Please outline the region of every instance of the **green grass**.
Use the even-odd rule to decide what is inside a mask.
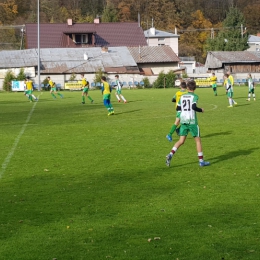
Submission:
[[[219,95],[215,98],[212,89],[198,89],[199,107],[205,108],[205,113],[198,116],[205,159],[212,163],[209,167],[199,168],[195,143],[190,136],[174,157],[170,168],[165,166],[165,158],[174,144],[167,141],[165,137],[175,119],[174,104],[170,101],[177,89],[124,90],[123,93],[129,102],[127,104],[117,103],[113,92],[112,101],[116,115],[108,117],[99,91],[91,91],[90,94],[96,102],[81,105],[81,92],[64,92],[65,99],[53,100],[48,92],[39,93],[40,99],[37,104],[27,102],[22,93],[0,93],[0,122],[1,126],[0,145],[1,149],[0,170],[0,259],[12,260],[81,259],[104,259],[195,260],[223,259],[228,260],[260,259],[259,241],[260,235],[259,143],[260,133],[259,101],[246,102],[247,87],[235,87],[235,98],[238,103],[237,107],[229,109],[223,87],[218,88]]]

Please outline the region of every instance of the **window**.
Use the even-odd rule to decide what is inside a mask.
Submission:
[[[88,42],[88,34],[73,34],[73,41],[78,44],[87,44]]]

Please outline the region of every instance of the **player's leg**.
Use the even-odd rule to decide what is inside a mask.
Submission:
[[[85,104],[85,93],[83,89],[82,94],[82,104]]]
[[[120,98],[120,91],[117,90],[115,93],[116,97],[119,103],[121,101]]]
[[[110,101],[110,94],[109,97],[108,102],[110,110],[110,115],[113,115],[114,113],[114,109]]]
[[[87,91],[86,94],[86,95],[91,102],[92,104],[94,101],[89,95]]]
[[[214,95],[217,96],[217,90],[216,86],[213,87]]]
[[[176,117],[176,119],[170,130],[169,134],[166,135],[166,138],[170,141],[172,141],[172,135],[175,131],[180,123],[180,117],[179,119],[180,115],[180,112],[177,112]]]
[[[200,130],[198,125],[193,125],[190,130],[192,135],[194,138],[196,144],[197,154],[198,152],[199,165],[203,167],[203,166],[207,166],[211,164],[210,163],[205,161],[204,160],[203,154],[201,141],[200,134]]]
[[[256,100],[254,91],[254,87],[251,91],[253,99],[254,99],[254,102]]]
[[[54,93],[54,90],[51,88],[50,92],[53,98],[56,99],[56,97]]]
[[[125,104],[127,102],[123,95],[121,93],[120,96],[124,102]]]
[[[55,90],[55,93],[61,97],[59,98],[63,98],[63,95]]]
[[[247,101],[250,101],[251,97],[251,92],[250,89],[248,93],[248,97]]]

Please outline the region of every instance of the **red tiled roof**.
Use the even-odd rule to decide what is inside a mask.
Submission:
[[[74,24],[70,26],[66,23],[62,24],[40,24],[40,47],[43,48],[78,47],[82,47],[81,43],[76,45],[66,34],[79,33],[91,33],[95,34],[95,46],[106,46],[110,47],[123,46],[148,46],[142,28],[138,26],[138,23],[124,22],[126,23],[101,23],[97,24],[91,23]],[[27,49],[37,48],[38,44],[37,39],[38,31],[37,33],[38,24],[26,24],[26,43]]]
[[[179,62],[180,60],[170,46],[143,46],[141,47],[128,47],[128,48],[136,63],[152,63],[161,62],[159,63],[165,62],[163,63],[172,62]]]

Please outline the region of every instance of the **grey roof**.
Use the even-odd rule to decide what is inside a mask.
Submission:
[[[147,39],[148,37],[151,38],[158,38],[158,37],[162,38],[166,38],[179,37],[179,35],[163,31],[157,30],[155,28],[155,35],[152,34],[150,30],[150,29],[147,30],[146,31],[145,29],[144,34]]]
[[[175,62],[179,62],[180,60],[170,46],[143,46],[141,47],[128,47],[128,48],[136,63],[158,63],[165,62],[163,63]]]
[[[260,37],[258,36],[253,35],[249,35],[248,42],[249,43],[253,43],[257,42],[260,43]]]
[[[81,73],[79,72],[91,73],[95,72],[99,69],[109,72],[107,68],[111,68],[113,71],[124,71],[131,70],[138,71],[137,65],[130,53],[127,47],[112,47],[108,48],[108,52],[103,52],[101,47],[94,47],[92,48],[54,48],[40,49],[41,71],[43,73]],[[38,57],[37,55],[38,49],[30,49],[28,50],[4,51],[0,52],[0,68],[36,67],[38,64]],[[84,55],[88,57],[87,61],[84,59]]]
[[[206,61],[205,66],[208,68],[220,68],[226,63],[230,64],[233,63],[260,63],[260,55],[258,52],[248,51],[211,51],[213,52],[208,52]]]
[[[226,63],[230,62],[234,63],[249,62],[259,62],[260,60],[258,56],[255,52],[247,51],[213,51],[212,54],[214,56],[221,61]]]

